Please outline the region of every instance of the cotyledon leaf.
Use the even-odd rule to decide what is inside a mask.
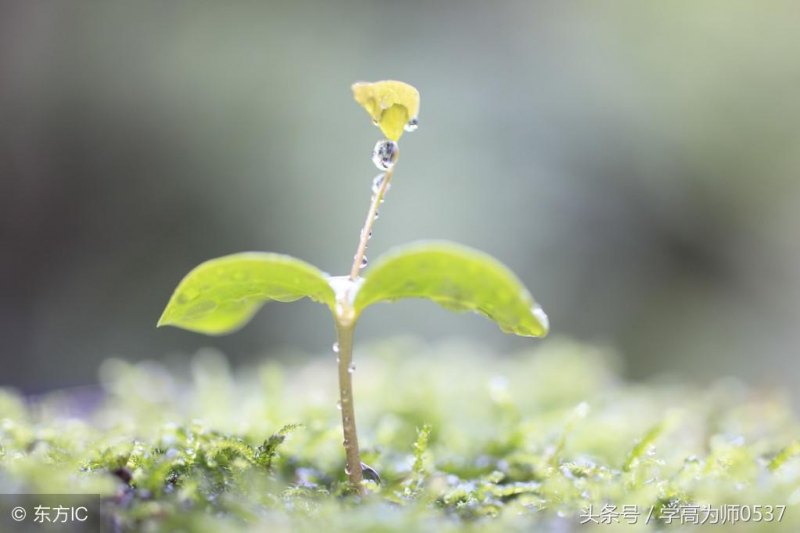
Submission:
[[[265,303],[272,300],[283,302],[290,302],[306,297],[334,308],[335,302],[334,292],[327,280],[326,275],[310,264],[289,256],[271,253],[247,252],[221,257],[204,262],[187,274],[177,287],[158,322],[158,326],[173,326],[210,335],[220,335],[232,332],[244,326]]]
[[[452,243],[431,241],[412,244],[398,248],[379,258],[359,289],[353,303],[356,313],[377,302],[390,301],[406,298],[419,298],[431,300],[449,309],[459,311],[477,311],[497,323],[504,332],[525,336],[540,337],[547,334],[549,327],[547,316],[535,302],[525,287],[510,270],[491,256],[470,248]]]
[[[387,138],[397,142],[410,121],[418,117],[420,97],[416,88],[404,82],[392,80],[385,80],[376,82],[356,82],[352,87],[354,98],[369,114]]]

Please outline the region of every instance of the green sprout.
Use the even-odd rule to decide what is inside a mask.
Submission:
[[[373,180],[373,193],[349,276],[331,276],[296,258],[275,253],[247,252],[225,256],[202,263],[186,275],[175,290],[158,323],[210,335],[229,334],[244,326],[267,301],[292,302],[306,297],[330,307],[338,336],[333,350],[338,352],[338,372],[347,477],[357,492],[363,492],[362,479],[374,476],[374,472],[360,462],[352,387],[352,356],[354,328],[363,310],[375,303],[416,297],[431,300],[450,310],[479,312],[496,323],[502,331],[522,336],[543,337],[548,331],[547,317],[518,278],[504,265],[484,253],[454,243],[425,241],[394,249],[378,259],[368,276],[362,277],[361,272],[367,265],[366,250],[380,206],[390,186],[399,153],[397,142],[403,133],[417,129],[420,93],[412,86],[398,81],[382,81],[374,83],[357,83],[352,86],[355,100],[367,111],[386,138],[377,142],[372,160],[382,172]]]

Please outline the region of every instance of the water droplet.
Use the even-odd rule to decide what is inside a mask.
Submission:
[[[346,465],[344,469],[345,474],[349,476],[351,473],[351,472],[348,466]]]
[[[374,220],[377,220],[379,217],[379,211],[376,210],[374,217]]]
[[[348,372],[351,374],[355,371],[356,367],[355,363],[353,363],[351,362],[348,368]]]
[[[360,269],[364,269],[368,264],[368,259],[366,255],[364,257],[363,255],[360,265]]]
[[[334,342],[332,346],[332,351],[335,353],[339,353],[339,344],[338,342]]]
[[[396,142],[386,139],[376,142],[373,152],[372,159],[377,168],[381,170],[388,170],[392,168],[396,161],[398,156],[398,148]]]
[[[383,182],[385,175],[384,173],[381,173],[373,179],[372,186],[372,190],[373,194],[377,194]]]
[[[417,130],[418,128],[419,122],[418,117],[412,117],[404,127],[405,132],[413,132]]]
[[[381,478],[377,470],[362,462],[361,465],[363,475],[365,479],[370,480],[380,485],[382,482]]]
[[[364,281],[364,279],[360,278],[356,280],[350,280],[349,275],[347,276],[332,276],[328,278],[329,285],[333,288],[337,301],[346,300],[352,303],[357,292],[357,290]],[[340,314],[344,311],[341,303],[337,303],[336,308],[336,312]]]
[[[545,331],[549,330],[549,318],[541,307],[537,303],[531,310],[532,313],[540,323],[544,327]]]
[[[342,409],[342,405],[341,401],[338,401],[337,404],[337,409],[340,410]]]

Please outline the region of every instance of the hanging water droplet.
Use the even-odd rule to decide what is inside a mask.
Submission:
[[[532,313],[544,328],[546,333],[549,329],[549,318],[541,307],[537,303],[531,310]]]
[[[366,255],[362,257],[360,265],[360,269],[365,269],[368,264],[368,259]]]
[[[392,168],[395,163],[398,156],[398,148],[396,142],[386,139],[377,142],[373,150],[372,160],[378,169],[383,170],[388,170]]]
[[[374,220],[377,220],[379,217],[379,211],[376,210],[374,217]]]
[[[341,401],[338,401],[337,404],[337,409],[341,411],[342,409],[342,405]]]
[[[355,363],[351,362],[348,368],[348,373],[352,374],[356,369],[356,367]]]
[[[334,342],[332,346],[332,351],[335,353],[339,353],[339,344],[338,342]]]
[[[351,472],[348,466],[346,465],[344,469],[345,474],[349,476],[351,473]]]
[[[417,130],[419,122],[418,117],[413,117],[405,124],[404,129],[407,132],[413,132]]]

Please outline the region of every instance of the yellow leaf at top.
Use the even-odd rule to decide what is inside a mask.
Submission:
[[[404,82],[389,80],[374,82],[356,82],[352,87],[355,101],[366,110],[387,138],[395,141],[399,139],[410,120],[417,118],[419,110],[419,93],[416,88]]]

